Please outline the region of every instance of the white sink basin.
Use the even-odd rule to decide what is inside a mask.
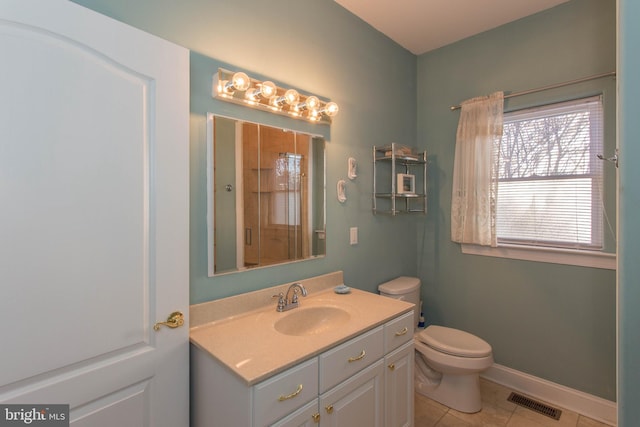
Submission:
[[[302,307],[293,309],[275,322],[274,327],[278,332],[287,335],[299,336],[320,334],[341,326],[349,320],[351,316],[348,312],[340,308],[331,306],[313,306],[311,307]]]

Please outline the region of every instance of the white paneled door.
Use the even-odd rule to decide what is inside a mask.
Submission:
[[[72,426],[111,427],[135,426],[188,427],[188,179],[189,51],[65,0],[1,0],[0,5],[0,311],[2,322],[0,337],[0,403],[41,404],[70,404]],[[185,314],[185,325],[175,328],[161,326],[157,332],[152,326],[178,310]]]

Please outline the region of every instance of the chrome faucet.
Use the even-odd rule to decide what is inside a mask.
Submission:
[[[303,296],[307,297],[307,291],[302,284],[296,282],[289,286],[285,294],[281,292],[279,294],[273,296],[278,298],[277,312],[281,312],[286,311],[295,308],[299,306],[298,297],[299,291]],[[291,292],[293,295],[290,296]]]

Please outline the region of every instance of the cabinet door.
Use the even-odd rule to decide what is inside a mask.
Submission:
[[[385,427],[409,427],[414,425],[414,347],[412,340],[385,357]]]
[[[320,420],[320,414],[318,410],[318,399],[315,400],[304,406],[298,410],[272,425],[271,427],[317,427]]]
[[[320,396],[320,426],[325,427],[352,427],[356,426],[383,427],[383,406],[384,392],[383,388],[384,374],[383,360],[381,359],[372,365]]]

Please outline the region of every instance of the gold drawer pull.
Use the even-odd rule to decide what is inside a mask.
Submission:
[[[388,365],[388,368],[392,371],[396,370],[395,369],[395,364],[391,363],[393,364]]]
[[[365,354],[365,350],[362,350],[362,351],[359,356],[355,357],[350,357],[348,360],[349,363],[354,362],[360,360],[364,358],[366,353]]]
[[[408,331],[408,329],[409,328],[405,327],[400,331],[395,333],[395,336],[401,336],[405,335]]]
[[[325,407],[326,412],[329,414],[331,414],[332,413],[334,408],[333,409],[333,405],[329,405]]]
[[[298,385],[298,386],[296,391],[288,395],[282,395],[277,399],[280,401],[284,401],[295,397],[299,394],[300,394],[303,389],[303,385],[302,384]]]
[[[319,423],[320,419],[320,414],[318,413],[316,413],[312,415],[312,420],[313,418],[314,423]]]

